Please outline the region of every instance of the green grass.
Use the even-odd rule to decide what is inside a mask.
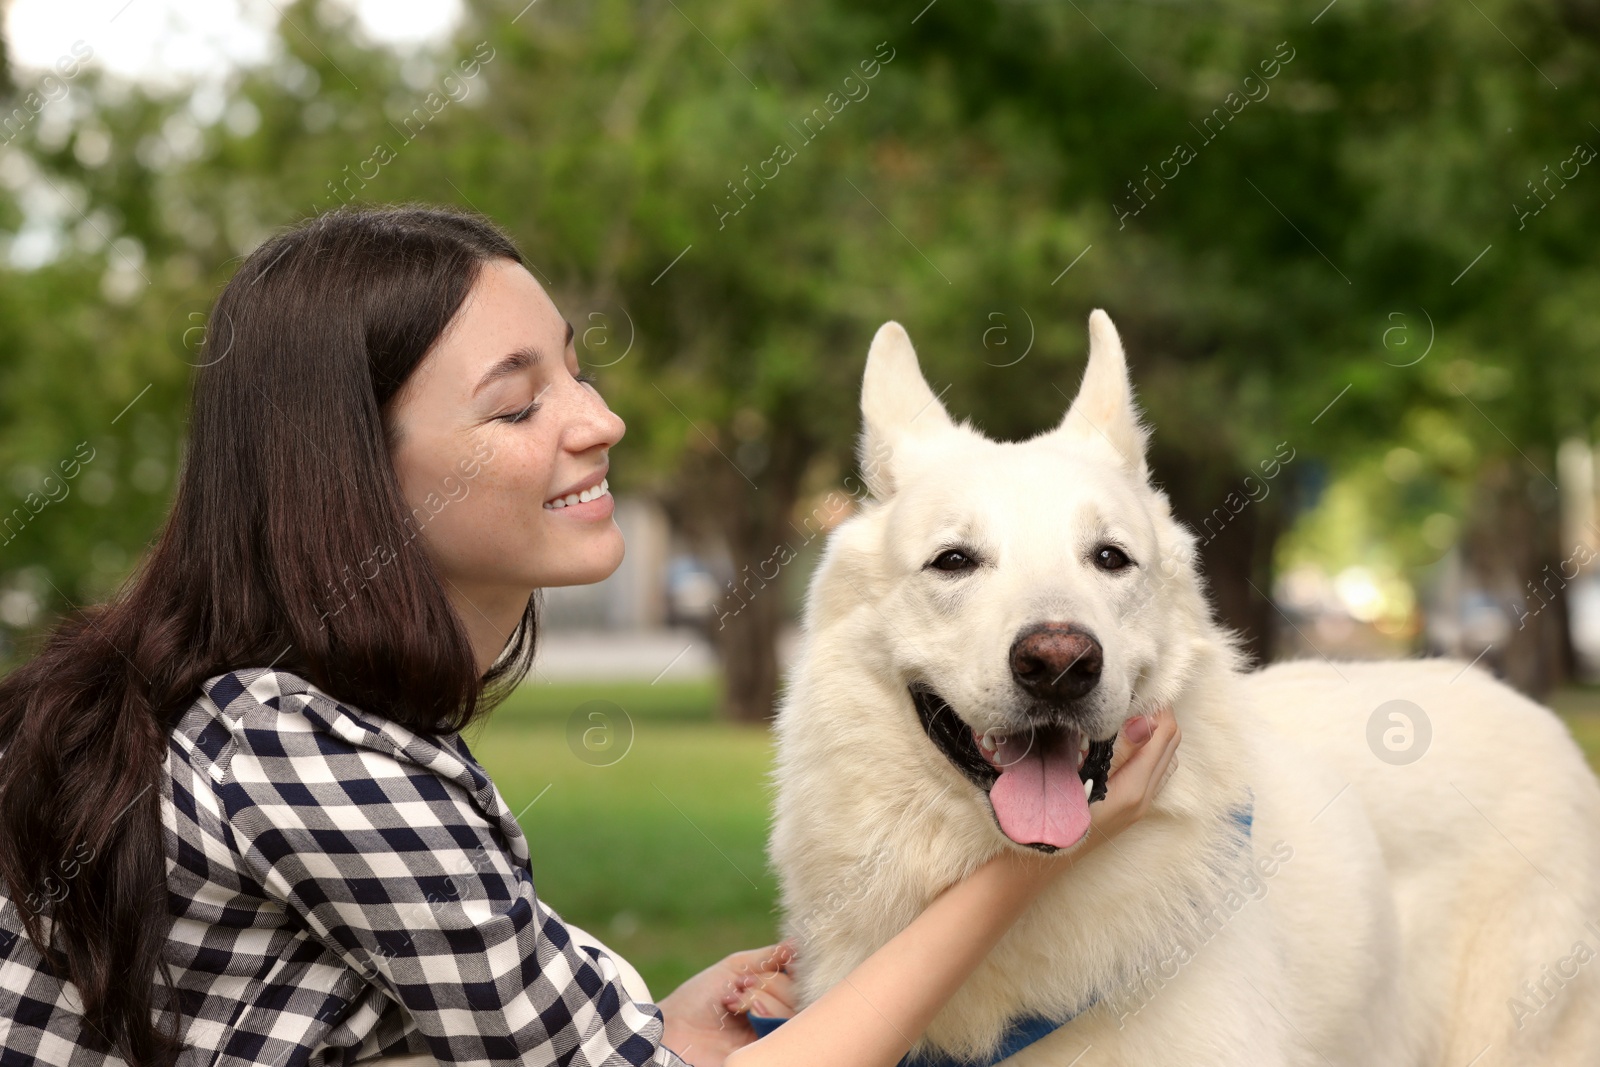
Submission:
[[[575,709],[587,701],[602,699],[617,705],[633,719],[655,722],[712,722],[720,693],[720,684],[711,680],[691,682],[667,682],[652,684],[640,680],[600,684],[585,682],[527,682],[510,696],[494,713],[494,722],[504,725],[511,719],[520,724],[565,724]]]
[[[770,765],[771,745],[766,728],[711,722],[716,693],[710,685],[660,685],[528,686],[495,712],[483,729],[467,736],[473,752],[494,779],[528,836],[535,882],[542,900],[567,919],[592,932],[638,968],[657,998],[727,953],[776,941],[775,886],[764,857],[770,799],[764,777]]]
[[[775,883],[766,867],[764,849],[771,800],[765,780],[772,756],[766,729],[715,722],[716,689],[711,683],[528,684],[496,712],[482,729],[467,737],[474,753],[492,776],[528,835],[536,884],[542,899],[565,918],[594,933],[638,968],[657,998],[728,952],[764,945],[776,940]],[[1563,715],[1594,767],[1600,772],[1600,687],[1571,687],[1551,702]]]

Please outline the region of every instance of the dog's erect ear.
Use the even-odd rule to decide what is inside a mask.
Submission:
[[[893,468],[896,445],[910,437],[929,436],[952,427],[951,419],[924,379],[908,334],[900,324],[891,320],[878,329],[868,353],[861,395],[862,431],[857,444],[857,458],[869,491],[878,499],[887,499],[894,490]]]
[[[1090,349],[1088,362],[1079,392],[1055,433],[1076,440],[1101,440],[1113,448],[1129,471],[1142,480],[1149,480],[1145,457],[1148,431],[1141,422],[1135,405],[1124,353],[1120,338],[1109,316],[1102,310],[1096,308],[1089,317]]]

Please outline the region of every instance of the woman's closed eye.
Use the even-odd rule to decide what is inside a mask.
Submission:
[[[515,424],[525,421],[540,409],[541,405],[536,398],[523,408],[513,412],[497,417],[495,421],[500,421]],[[586,383],[597,386],[597,377],[587,372],[583,372],[576,375],[574,380],[580,383]]]
[[[500,421],[514,424],[522,422],[540,409],[541,405],[536,401],[532,401],[525,407],[515,412],[496,417],[495,421]]]

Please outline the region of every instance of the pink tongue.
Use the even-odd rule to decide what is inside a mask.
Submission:
[[[1090,824],[1089,806],[1076,767],[1076,739],[1069,734],[1053,751],[1040,751],[1036,741],[1031,745],[1027,734],[1001,739],[993,759],[1003,772],[988,794],[1003,832],[1018,844],[1045,844],[1065,849],[1083,838]]]

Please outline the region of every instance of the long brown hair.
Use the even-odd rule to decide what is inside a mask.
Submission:
[[[169,920],[160,800],[171,730],[207,678],[251,666],[291,670],[336,697],[424,734],[458,730],[503,700],[532,666],[536,633],[536,594],[494,666],[481,676],[471,643],[415,530],[389,457],[394,434],[390,402],[455,315],[487,260],[523,260],[510,238],[484,219],[450,211],[412,206],[332,211],[273,236],[246,258],[212,307],[192,392],[188,439],[170,517],[137,569],[108,602],[69,613],[44,639],[34,657],[0,681],[0,877],[51,971],[80,992],[87,1022],[83,1040],[99,1040],[137,1067],[172,1064],[179,1051],[179,1015],[161,959]],[[156,1009],[169,1012],[170,1028],[152,1024]]]

